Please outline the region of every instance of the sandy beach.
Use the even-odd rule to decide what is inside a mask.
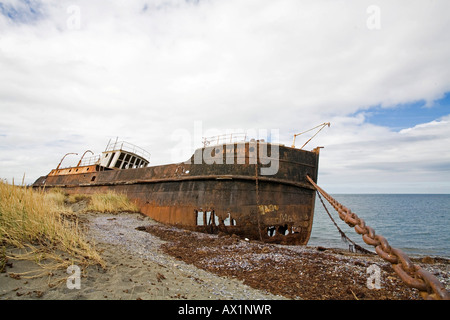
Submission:
[[[80,289],[68,289],[66,280],[69,276],[64,269],[44,276],[32,279],[17,275],[31,270],[39,270],[39,266],[32,262],[28,261],[9,260],[5,273],[0,274],[0,299],[62,299],[66,300],[79,299],[83,300],[100,299],[134,300],[139,299],[163,300],[168,299],[190,299],[194,300],[215,299],[283,299],[283,297],[273,295],[261,290],[257,290],[245,285],[241,281],[218,276],[177,260],[159,249],[163,241],[148,233],[135,230],[136,227],[154,224],[152,220],[139,214],[87,214],[82,217],[88,227],[88,234],[106,262],[107,266],[105,270],[100,267],[94,266],[81,270]]]
[[[0,300],[26,299],[49,300],[169,300],[173,299],[202,300],[267,300],[304,299],[309,300],[332,299],[362,300],[366,299],[411,300],[421,299],[416,289],[410,289],[401,282],[388,263],[375,256],[350,253],[335,249],[273,245],[248,241],[229,235],[210,235],[187,231],[162,225],[140,214],[123,213],[119,214],[104,214],[90,213],[79,216],[87,231],[87,236],[97,249],[106,263],[106,268],[91,266],[80,270],[79,288],[71,288],[75,282],[66,281],[70,275],[63,269],[30,279],[21,273],[40,269],[34,262],[9,259],[4,272],[0,274]],[[449,289],[450,283],[449,260],[430,258],[414,261],[432,273]],[[368,268],[375,264],[379,269],[380,288],[369,288],[367,279],[371,275]],[[9,248],[7,253],[16,250]]]

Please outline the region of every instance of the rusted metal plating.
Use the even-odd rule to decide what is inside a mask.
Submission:
[[[391,247],[386,239],[380,235],[376,235],[374,229],[366,225],[363,219],[359,218],[355,213],[341,204],[328,194],[321,188],[307,175],[308,180],[335,209],[338,213],[340,218],[361,235],[365,243],[374,247],[377,254],[385,260],[391,263],[393,268],[400,278],[410,287],[418,289],[421,295],[424,299],[435,300],[450,300],[450,294],[438,280],[437,278],[430,273],[419,266],[415,265],[405,253],[398,249]]]

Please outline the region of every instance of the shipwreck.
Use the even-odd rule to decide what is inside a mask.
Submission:
[[[310,151],[295,147],[295,138],[292,146],[245,138],[238,140],[236,135],[229,138],[222,136],[204,140],[203,147],[197,149],[191,157],[185,162],[154,166],[150,166],[150,154],[145,150],[127,142],[110,141],[101,155],[84,159],[85,152],[76,166],[61,168],[62,159],[57,167],[35,181],[32,187],[46,189],[59,188],[70,194],[88,194],[112,191],[125,194],[138,205],[142,213],[159,222],[201,232],[222,232],[267,242],[294,244],[306,244],[310,237],[313,220],[315,203],[315,187],[307,180],[307,176],[317,182],[320,146]]]

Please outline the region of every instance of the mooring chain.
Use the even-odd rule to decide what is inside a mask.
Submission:
[[[376,235],[374,229],[366,225],[363,219],[359,218],[355,213],[341,204],[323,190],[308,176],[306,176],[309,181],[335,209],[338,213],[340,218],[361,235],[365,243],[374,247],[377,254],[386,261],[390,262],[394,270],[403,281],[410,287],[417,288],[424,299],[445,300],[450,300],[450,294],[434,275],[433,275],[419,266],[415,265],[405,253],[398,249],[391,247],[386,239],[380,235]]]
[[[322,199],[319,191],[316,191],[319,198],[327,214],[337,229],[341,236],[341,239],[352,244],[357,253],[358,252],[359,252],[367,254],[376,254],[360,246],[353,241],[349,238],[347,236],[340,228],[335,221],[328,210],[323,200]]]

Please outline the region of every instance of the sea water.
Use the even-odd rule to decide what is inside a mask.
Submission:
[[[429,256],[436,256],[450,258],[450,195],[446,194],[334,194],[333,197],[343,205],[350,209],[366,222],[366,224],[374,229],[376,234],[384,236],[392,247],[400,249],[412,257]],[[318,246],[348,249],[349,244],[342,241],[339,232],[326,213],[320,200],[317,196],[311,237],[308,246]],[[322,196],[322,198],[334,220],[348,237],[359,245],[374,252],[374,247],[365,244],[362,237],[340,219],[337,213],[329,203]]]

